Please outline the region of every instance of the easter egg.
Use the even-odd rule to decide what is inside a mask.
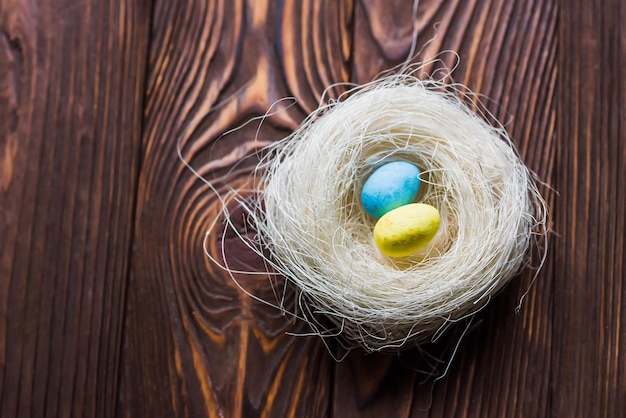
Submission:
[[[381,252],[390,257],[404,257],[412,254],[425,246],[433,239],[437,232],[440,224],[440,215],[436,208],[430,205],[421,203],[414,203],[399,207],[388,212],[379,219],[375,225],[373,233],[376,244]]]
[[[420,183],[420,170],[414,165],[405,161],[394,161],[381,166],[374,171],[366,181],[363,186],[361,193],[361,202],[363,207],[369,215],[379,218],[389,211],[412,202],[415,198],[419,189]]]

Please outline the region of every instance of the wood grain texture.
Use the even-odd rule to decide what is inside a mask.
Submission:
[[[137,180],[143,85],[148,38],[149,7],[142,1],[49,2],[10,0],[0,2],[0,417],[113,416],[118,390],[123,318]]]
[[[294,338],[285,332],[308,332],[308,329],[243,293],[229,276],[210,262],[202,249],[205,234],[215,219],[219,221],[207,244],[209,253],[221,260],[222,237],[229,267],[252,271],[264,271],[262,260],[245,247],[232,233],[221,236],[221,202],[211,190],[180,163],[175,149],[179,140],[185,158],[224,195],[228,188],[250,188],[247,178],[256,161],[244,156],[293,130],[315,105],[328,82],[347,77],[346,65],[349,37],[350,6],[333,1],[248,2],[226,0],[207,2],[156,2],[147,90],[142,170],[140,178],[132,275],[129,292],[127,335],[121,408],[127,416],[318,416],[326,414],[329,404],[331,362],[320,340],[313,338]],[[236,276],[243,288],[264,300],[276,301],[267,276]],[[279,98],[296,95],[298,104],[259,123],[251,123],[226,136],[220,135],[266,112]],[[241,233],[245,234],[241,211],[230,214]]]
[[[553,267],[550,259],[526,298],[519,314],[514,310],[531,283],[533,272],[528,271],[518,278],[483,311],[474,318],[473,330],[457,345],[467,323],[432,345],[391,358],[384,355],[362,356],[358,353],[336,366],[333,417],[378,417],[393,409],[395,416],[531,416],[549,416],[551,398],[549,369],[552,361],[551,278]],[[478,2],[450,2],[420,1],[416,23],[419,45],[426,44],[417,61],[427,61],[439,56],[450,68],[455,64],[456,56],[441,51],[457,51],[460,59],[454,79],[490,99],[484,103],[497,118],[504,122],[527,165],[543,179],[552,181],[555,152],[556,89],[557,81],[557,27],[558,5],[553,1],[518,2],[493,0]],[[376,56],[382,63],[366,76],[372,76],[378,71],[396,64],[409,49],[411,28],[411,4],[402,3],[404,10],[389,10],[384,2],[365,1],[356,7],[357,30],[364,28],[355,39],[355,51],[388,50],[391,44],[401,52],[394,56]],[[404,16],[404,29],[375,29],[386,22],[399,22],[392,14]],[[371,55],[358,57],[355,62],[376,61]],[[428,71],[435,72],[438,67],[433,64]],[[551,205],[554,196],[547,192]],[[455,350],[457,354],[447,369]]]
[[[69,1],[1,0],[0,5],[0,417],[305,417],[621,417],[626,415],[626,275],[624,271],[626,224],[626,6],[622,0],[422,0],[414,14],[411,0],[117,0]],[[330,357],[345,355],[332,340],[290,335],[309,331],[305,325],[249,296],[277,301],[269,282],[281,289],[284,283],[265,274],[262,260],[243,245],[232,230],[223,234],[222,205],[213,190],[179,162],[176,146],[192,167],[223,195],[232,187],[252,197],[254,182],[249,176],[263,146],[289,134],[317,106],[326,88],[340,82],[364,83],[402,62],[410,51],[413,31],[417,30],[417,61],[438,58],[423,70],[439,76],[443,67],[457,67],[452,78],[479,94],[493,116],[504,122],[526,163],[559,194],[544,188],[554,227],[544,268],[533,283],[533,271],[522,273],[470,323],[462,323],[434,343],[399,353],[366,355],[354,350],[339,364]],[[226,259],[230,267],[261,274],[235,274],[236,282],[204,255],[203,244],[213,257]],[[242,212],[232,203],[228,208],[238,234],[252,234]],[[337,97],[346,87],[335,86],[326,92],[328,100]],[[288,291],[287,308],[298,304]],[[216,229],[205,243],[205,233],[214,224]]]
[[[554,329],[561,331],[554,334],[552,391],[554,400],[553,413],[560,416],[626,416],[626,274],[624,260],[626,256],[625,242],[626,230],[626,25],[626,6],[623,1],[591,2],[562,2],[561,27],[559,106],[557,175],[555,185],[561,193],[557,206],[556,226],[561,235],[554,247],[555,264],[554,287]]]
[[[175,156],[179,139],[185,158],[223,194],[230,187],[254,187],[246,180],[256,158],[243,158],[266,143],[283,137],[317,106],[326,86],[343,81],[368,82],[382,71],[402,62],[409,52],[414,25],[419,32],[418,43],[426,45],[417,59],[430,59],[449,49],[458,51],[462,61],[454,77],[493,99],[488,108],[508,125],[529,165],[544,178],[551,178],[554,156],[556,61],[556,32],[557,10],[555,2],[422,2],[413,21],[412,2],[364,2],[266,1],[251,3],[194,2],[191,8],[171,2],[156,3],[151,52],[135,247],[130,290],[122,408],[128,416],[163,414],[187,416],[254,415],[373,416],[393,409],[395,415],[478,415],[540,414],[548,410],[549,380],[543,372],[551,360],[550,286],[543,274],[519,316],[513,309],[530,284],[531,274],[522,277],[480,317],[486,323],[465,342],[447,377],[433,387],[432,378],[421,386],[424,375],[413,370],[432,366],[427,356],[450,357],[459,333],[420,356],[418,351],[398,357],[350,355],[345,363],[333,364],[323,345],[315,339],[288,337],[284,331],[306,330],[244,294],[223,271],[211,264],[201,250],[204,235],[213,220],[221,218],[221,203],[212,191],[183,167]],[[245,249],[231,233],[223,237],[230,267],[263,271],[262,261]],[[274,300],[266,276],[236,276],[246,290],[264,299]],[[262,124],[241,125],[251,118],[263,115],[278,99],[293,95],[298,103],[266,119]],[[486,386],[499,388],[482,406],[469,408]],[[222,236],[218,233],[210,236],[208,251],[219,260]],[[540,388],[530,404],[519,404],[516,398]],[[453,53],[440,56],[448,66],[456,65]],[[240,213],[232,213],[237,224],[242,223]],[[341,90],[330,90],[331,98]]]

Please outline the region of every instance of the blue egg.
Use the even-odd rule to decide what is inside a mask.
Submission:
[[[394,161],[383,165],[375,170],[367,180],[363,186],[361,193],[361,201],[363,206],[367,213],[376,218],[379,218],[388,212],[399,207],[413,202],[418,192],[420,184],[420,170],[414,165],[405,161]]]

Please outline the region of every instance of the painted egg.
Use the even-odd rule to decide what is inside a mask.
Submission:
[[[437,209],[431,205],[420,203],[415,203],[402,206],[388,212],[379,219],[375,225],[373,233],[376,244],[382,253],[390,257],[404,257],[413,254],[425,246],[433,239],[437,232],[440,224],[440,215]]]
[[[420,183],[420,170],[414,165],[405,161],[395,161],[386,164],[375,170],[366,181],[363,186],[361,193],[361,203],[368,214],[376,218],[379,218],[389,211],[412,202],[415,198],[419,189]]]

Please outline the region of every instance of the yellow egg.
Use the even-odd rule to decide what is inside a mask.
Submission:
[[[392,257],[404,257],[412,254],[425,246],[433,239],[436,234],[440,224],[440,216],[438,211],[433,206],[421,203],[414,203],[399,207],[386,213],[379,219],[374,228],[374,239],[381,252],[386,255]]]

